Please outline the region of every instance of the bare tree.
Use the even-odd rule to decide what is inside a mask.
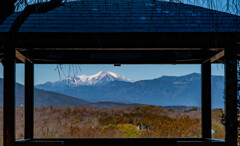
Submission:
[[[23,11],[18,15],[13,23],[7,36],[3,41],[2,39],[3,44],[1,44],[1,48],[3,49],[8,47],[7,46],[11,41],[11,44],[15,44],[16,42],[17,41],[13,42],[14,39],[13,39],[16,34],[19,30],[22,25],[29,16],[34,13],[36,14],[43,13],[50,11],[62,5],[62,0],[55,0],[45,1],[40,1],[38,0],[37,3],[32,4],[28,4],[28,1],[26,0],[18,0],[20,1],[13,0],[9,0],[11,1],[5,4],[5,3],[0,7],[4,7],[4,4],[12,9],[7,10],[7,13],[1,12],[2,15],[0,15],[0,24],[3,23],[6,18],[12,14],[13,14],[15,9],[18,8],[18,9],[24,7]],[[1,11],[4,11],[6,9],[1,9]],[[7,0],[6,0],[4,1],[9,1]],[[15,5],[16,2],[16,7]]]

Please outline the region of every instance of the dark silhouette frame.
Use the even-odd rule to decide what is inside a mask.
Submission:
[[[237,146],[237,129],[238,125],[237,112],[237,63],[239,51],[239,36],[240,29],[238,16],[205,9],[199,7],[182,4],[172,3],[167,3],[174,7],[178,8],[183,6],[184,10],[197,10],[202,13],[203,17],[186,14],[177,15],[180,9],[173,9],[174,18],[181,18],[182,23],[176,23],[173,19],[169,20],[166,11],[157,18],[164,18],[158,25],[163,27],[148,27],[156,20],[151,20],[148,24],[139,19],[133,28],[126,26],[120,30],[117,24],[113,26],[109,20],[104,20],[109,24],[107,29],[101,24],[97,24],[98,27],[84,30],[85,24],[76,25],[74,29],[65,29],[70,27],[64,23],[55,28],[55,24],[47,24],[51,26],[44,28],[36,24],[33,26],[27,24],[15,35],[13,42],[17,42],[15,46],[7,45],[4,51],[0,50],[0,58],[4,68],[4,146],[76,146],[80,145],[87,146],[91,145],[104,146],[109,146],[111,145],[120,146],[129,144],[143,146],[151,145],[166,146]],[[166,138],[126,139],[35,139],[33,136],[33,130],[34,124],[33,120],[34,82],[34,64],[114,64],[118,65],[123,64],[202,64],[202,138]],[[225,63],[225,130],[226,132],[225,141],[211,139],[211,63]],[[15,63],[25,63],[25,139],[16,141],[15,135]],[[9,24],[0,27],[0,37],[4,38],[8,36]],[[164,24],[165,20],[174,22],[177,27],[170,27]],[[160,15],[155,11],[147,11],[150,8],[146,8],[146,14]],[[122,13],[122,19],[128,18],[129,13]],[[115,14],[109,11],[109,15],[115,16],[121,12]],[[79,17],[69,16],[66,12],[66,17],[73,17],[73,20]],[[34,22],[35,16],[31,16],[30,21]],[[41,19],[47,23],[49,19]],[[207,21],[204,23],[195,20]],[[137,19],[141,14],[136,14]],[[46,18],[51,14],[45,14]],[[142,29],[134,29],[140,26]],[[57,21],[52,21],[57,25]],[[200,27],[195,27],[197,23]],[[162,3],[157,1],[154,3]],[[96,26],[93,22],[92,26]],[[88,18],[94,20],[94,18]]]
[[[20,49],[18,48],[7,48],[3,58],[4,72],[4,136],[5,146],[9,146],[14,143],[16,146],[27,145],[52,145],[56,146],[64,144],[68,146],[83,145],[122,145],[126,144],[139,145],[184,145],[193,145],[201,143],[203,145],[227,145],[232,146],[237,145],[237,134],[236,130],[237,116],[237,43],[237,33],[217,33],[214,37],[223,37],[224,39],[216,38],[212,40],[219,40],[224,45],[218,46],[211,45],[211,48],[199,48],[198,43],[190,48],[169,48],[173,45],[171,43],[168,48],[74,48],[70,49],[66,48],[36,48],[36,49],[29,47]],[[164,64],[168,63],[175,64],[202,64],[202,138],[172,138],[168,139],[164,138],[156,139],[87,139],[34,139],[33,134],[33,110],[34,68],[34,64],[64,63],[64,61],[69,64],[97,64],[149,64],[153,63],[160,64]],[[225,66],[225,94],[226,124],[226,141],[215,140],[211,139],[211,63],[220,63],[224,62]],[[21,62],[25,63],[25,140],[15,141],[14,130],[15,113],[14,108],[14,100],[15,96],[14,92],[15,84],[15,62]],[[169,54],[169,52],[181,53],[180,59],[184,58],[184,62],[179,62],[178,58],[172,59],[161,58],[161,56]],[[200,54],[195,58],[193,54],[191,59],[189,57],[189,52]],[[70,57],[74,54],[80,55],[82,58],[77,59]],[[69,58],[57,57],[64,53],[69,55]],[[44,58],[42,52],[54,54]],[[209,42],[202,42],[201,45],[209,45]],[[85,58],[81,54],[88,56],[94,56],[91,58]],[[172,42],[177,42],[180,40],[172,38]],[[56,59],[55,60],[51,58],[53,55]],[[137,42],[140,40],[134,40]]]

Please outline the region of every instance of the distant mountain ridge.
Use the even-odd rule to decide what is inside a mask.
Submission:
[[[136,104],[129,104],[113,102],[95,102],[97,103],[88,102],[88,101],[73,97],[62,94],[57,93],[48,91],[40,90],[42,89],[36,89],[35,87],[34,92],[34,107],[40,107],[59,106],[79,106],[92,107],[106,109],[110,108],[123,107],[133,107],[140,104],[134,103]],[[15,103],[17,107],[21,107],[24,106],[24,87],[22,84],[16,83],[16,90]],[[3,80],[4,79],[0,78],[0,93],[3,93]],[[0,94],[0,106],[3,106],[3,94]]]
[[[79,98],[91,102],[110,102],[133,103],[148,104],[164,106],[172,106],[177,105],[194,106],[201,107],[201,75],[197,73],[193,73],[188,75],[180,76],[163,76],[159,78],[148,80],[143,80],[134,82],[127,80],[122,81],[120,80],[115,80],[102,84],[98,84],[96,83],[92,85],[71,86],[71,85],[59,85],[57,86],[48,82],[48,83],[43,84],[35,86],[40,89],[59,93]],[[224,103],[223,93],[224,89],[224,80],[223,76],[212,76],[212,106],[218,108],[223,107]]]
[[[89,104],[89,102],[78,98],[76,98],[61,94],[48,91],[40,90],[42,89],[36,89],[35,87],[34,92],[34,105],[35,107],[52,106],[79,106]],[[24,87],[22,84],[16,83],[16,93],[15,102],[16,106],[24,106]],[[4,79],[0,78],[0,93],[3,93],[3,80]],[[0,106],[4,105],[3,104],[3,94],[0,94]]]
[[[48,82],[42,85],[48,85],[57,88],[61,88],[59,87],[64,86],[75,87],[84,85],[87,86],[105,85],[113,81],[118,81],[133,82],[133,80],[128,79],[125,77],[114,73],[109,71],[101,71],[91,76],[82,75],[74,77],[71,77],[60,81],[52,82]],[[41,85],[38,85],[39,89]]]

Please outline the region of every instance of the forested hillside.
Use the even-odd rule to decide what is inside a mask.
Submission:
[[[193,109],[178,111],[170,109],[167,110],[157,106],[137,106],[133,107],[123,107],[108,109],[102,109],[91,107],[39,107],[35,108],[34,117],[34,137],[37,138],[159,138],[164,137],[168,138],[181,137],[201,137],[201,109],[193,108]],[[224,132],[223,127],[220,122],[220,110],[214,108],[213,112],[213,130],[215,131],[212,138],[220,139],[224,139]],[[17,139],[23,138],[24,128],[23,108],[18,107],[16,115],[16,135]]]

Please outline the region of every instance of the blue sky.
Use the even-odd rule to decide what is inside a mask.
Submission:
[[[227,4],[228,0],[179,0],[184,3],[189,4],[200,6],[207,8],[213,9],[226,12],[239,15],[239,11],[236,11],[236,7],[240,8],[240,1],[238,0],[229,0],[229,4],[228,2]],[[165,0],[167,1],[169,0]]]
[[[164,75],[173,76],[179,76],[189,74],[194,72],[199,73],[201,72],[201,66],[199,65],[123,65],[119,67],[115,67],[112,65],[78,65],[78,67],[74,66],[76,67],[70,66],[70,67],[75,69],[71,69],[70,75],[69,72],[68,74],[69,66],[70,65],[65,65],[63,66],[64,74],[62,71],[61,75],[61,79],[56,69],[56,65],[35,65],[35,84],[39,84],[44,83],[50,81],[59,81],[57,80],[63,79],[69,75],[74,76],[74,73],[78,73],[75,75],[91,75],[95,74],[100,71],[111,71],[115,73],[119,74],[136,81],[138,80],[151,79],[160,77]],[[16,78],[17,82],[23,84],[24,82],[24,66],[23,64],[20,64],[16,65]],[[212,67],[212,75],[224,75],[224,65],[220,64],[213,64]],[[0,76],[2,79],[3,73],[3,68],[1,64],[0,69]],[[65,77],[64,75],[65,72]]]

